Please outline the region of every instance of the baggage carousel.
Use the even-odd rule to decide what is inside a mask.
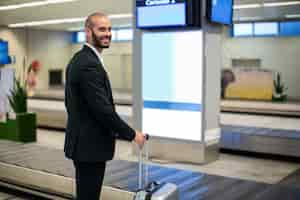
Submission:
[[[47,100],[33,99],[29,99],[28,102],[28,110],[37,114],[37,123],[39,127],[47,128],[60,129],[62,130],[65,129],[67,121],[67,115],[64,103],[64,101],[60,100]],[[130,124],[132,124],[132,110],[131,106],[121,105],[117,105],[116,107],[116,111],[120,114],[121,118]]]
[[[253,120],[253,117],[245,115],[239,115],[239,118],[227,114],[222,114],[221,117],[223,124],[220,125],[221,129],[221,134],[220,147],[224,149],[270,154],[286,156],[300,157],[300,135],[299,126],[293,125],[294,124],[299,124],[300,120],[293,118],[287,118],[291,120],[288,124],[290,130],[274,128],[265,128],[252,126],[255,124],[260,124],[260,126],[272,126],[274,119],[270,117],[266,118],[258,118]],[[39,127],[51,128],[65,130],[67,115],[65,110],[64,101],[42,100],[30,99],[28,102],[28,106],[30,111],[37,113],[37,122]],[[117,111],[124,120],[130,124],[132,124],[132,108],[129,106],[121,106],[116,106]],[[281,123],[276,117],[276,122]],[[235,125],[227,124],[229,123],[236,123]],[[251,125],[250,121],[254,121]],[[240,123],[244,125],[236,125]],[[243,124],[249,124],[246,126]]]
[[[262,115],[284,116],[289,117],[294,117],[299,118],[300,116],[300,105],[299,101],[276,102],[269,101],[239,100],[233,100],[235,99],[230,100],[226,99],[228,100],[222,100],[220,105],[221,107],[221,111],[223,112],[240,113],[244,113]]]
[[[268,154],[285,156],[289,156],[293,157],[298,158],[300,157],[300,130],[292,130],[276,129],[256,127],[247,126],[243,126],[221,125],[221,134],[220,147],[224,149],[241,151],[261,153]]]
[[[64,87],[60,88],[43,90],[36,90],[34,96],[30,97],[30,99],[43,100],[49,100],[60,101],[64,101]],[[124,105],[131,106],[132,104],[132,95],[130,91],[113,89],[113,96],[115,104],[120,105]]]
[[[74,172],[72,161],[65,159],[63,152],[61,150],[44,147],[33,143],[27,144],[18,143],[2,140],[0,140],[0,184],[4,186],[13,188],[52,199],[70,199],[75,195]],[[274,199],[274,193],[279,194],[290,194],[284,197],[285,200],[290,200],[298,199],[300,193],[298,189],[280,186],[254,182],[205,174],[202,173],[165,167],[151,164],[149,167],[149,180],[172,182],[178,186],[180,195],[180,200],[198,200],[202,199],[213,200],[221,200],[225,199],[236,200],[240,199],[247,200],[254,199],[259,200]],[[124,160],[115,160],[108,162],[104,182],[103,193],[102,200],[133,200],[134,193],[138,188],[138,163]],[[283,196],[278,195],[278,197],[283,198]]]
[[[222,112],[241,113],[248,113],[266,115],[273,115],[277,116],[279,115],[283,116],[296,117],[300,118],[300,104],[299,100],[295,101],[278,102],[268,101],[250,100],[228,99],[222,99],[220,106]],[[38,90],[33,97],[30,97],[30,99],[35,100],[45,100],[64,101],[64,88],[58,88],[54,89],[41,90]],[[128,106],[132,106],[133,102],[132,92],[128,91],[124,91],[115,89],[113,93],[114,100],[116,105]]]

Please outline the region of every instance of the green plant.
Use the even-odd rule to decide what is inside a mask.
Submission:
[[[276,75],[276,79],[274,81],[274,85],[275,93],[278,94],[285,94],[283,93],[287,90],[287,86],[286,88],[282,80],[281,73],[277,73]]]
[[[275,78],[274,81],[274,88],[273,101],[285,101],[287,98],[286,92],[287,88],[283,82],[282,79],[281,73],[277,73]]]
[[[27,93],[25,88],[23,87],[22,86],[20,80],[14,79],[14,86],[10,96],[8,96],[9,101],[10,105],[16,114],[17,113],[26,113],[27,111]]]

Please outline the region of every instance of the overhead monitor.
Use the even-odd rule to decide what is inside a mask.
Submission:
[[[8,54],[8,42],[6,41],[0,40],[0,65],[9,64],[11,63],[11,60],[9,55]]]
[[[174,28],[197,27],[201,27],[201,0],[136,0],[136,24],[137,28],[146,29],[169,28]]]
[[[207,12],[208,20],[212,22],[221,24],[230,25],[232,24],[233,12],[233,0],[208,0],[207,3]]]

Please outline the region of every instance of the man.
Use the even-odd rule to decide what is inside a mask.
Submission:
[[[65,101],[68,117],[64,150],[66,157],[72,159],[75,167],[76,175],[76,186],[77,200],[99,200],[105,169],[106,161],[111,160],[114,154],[115,142],[116,135],[121,138],[130,141],[134,140],[141,148],[145,141],[144,134],[129,127],[118,115],[115,110],[110,83],[102,60],[101,54],[104,49],[109,47],[111,40],[111,24],[107,16],[101,13],[94,13],[88,17],[85,23],[85,30],[87,42],[80,51],[74,55],[67,67],[66,76]]]

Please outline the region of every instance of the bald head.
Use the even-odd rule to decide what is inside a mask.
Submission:
[[[108,18],[107,15],[104,14],[100,12],[96,12],[88,16],[85,22],[85,28],[93,28],[94,26],[94,18],[98,17],[103,18]]]
[[[100,51],[101,53],[103,48],[107,48],[110,46],[111,38],[111,25],[110,21],[106,15],[102,13],[98,12],[97,12],[88,16],[85,22],[85,26],[86,38],[87,42],[92,45]]]

